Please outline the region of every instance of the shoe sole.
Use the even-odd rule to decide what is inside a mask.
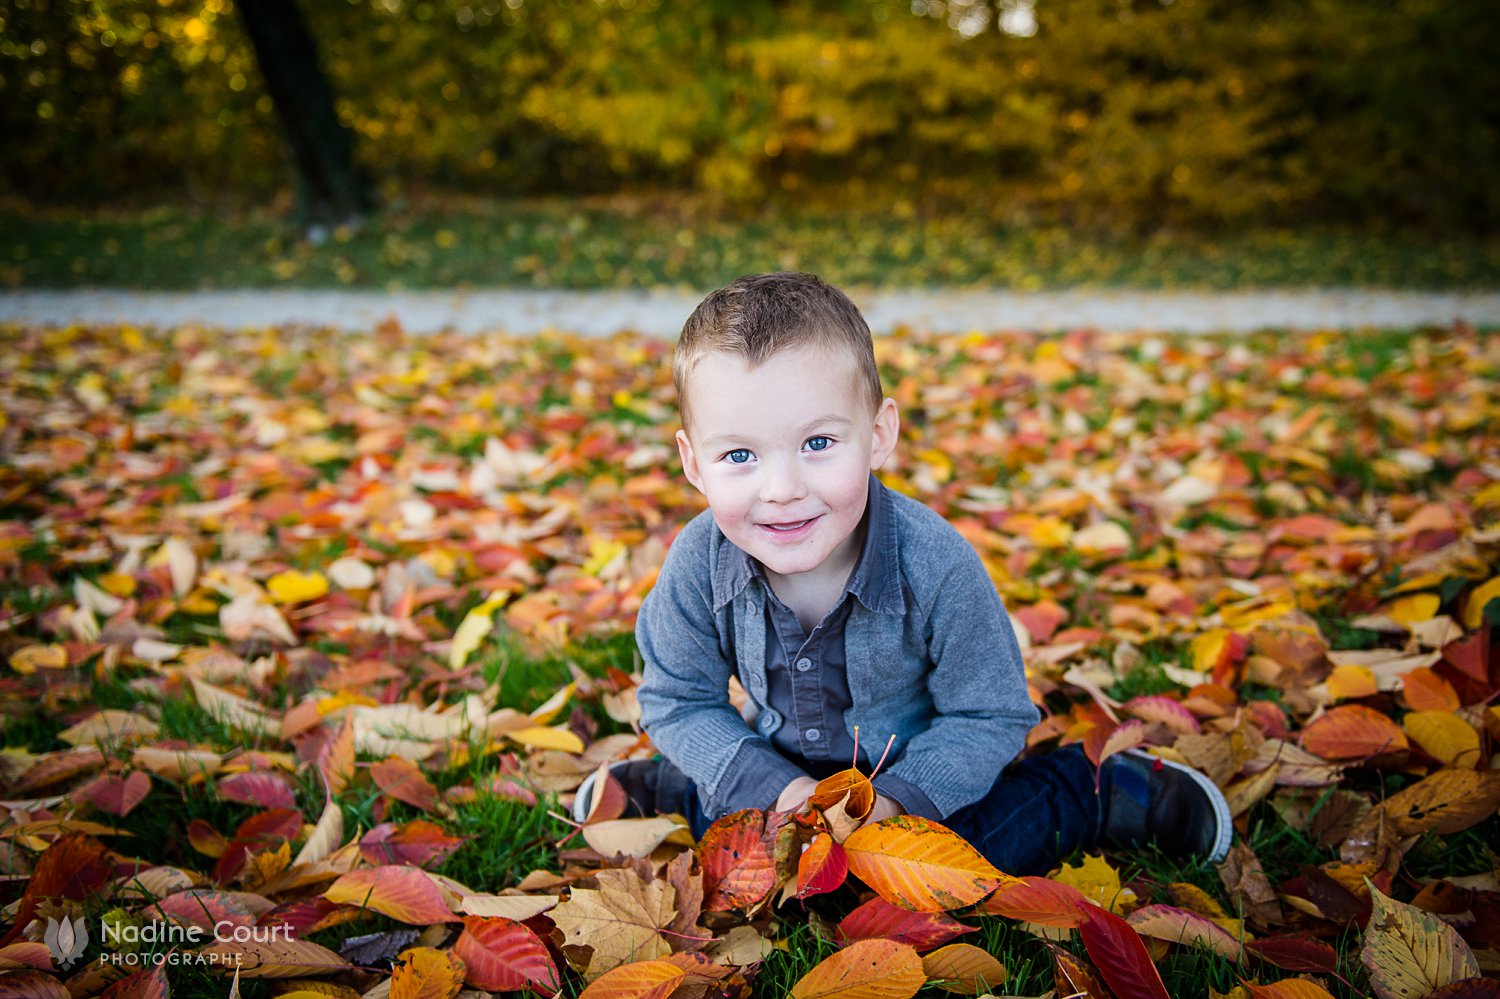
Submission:
[[[1152,765],[1159,764],[1185,774],[1204,792],[1212,806],[1216,822],[1215,836],[1207,860],[1215,864],[1221,863],[1227,856],[1232,843],[1233,833],[1232,817],[1227,800],[1218,786],[1204,774],[1196,769],[1140,750],[1129,750],[1126,755],[1132,755]]]

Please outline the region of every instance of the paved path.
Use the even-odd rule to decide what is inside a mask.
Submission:
[[[607,291],[591,292],[508,290],[407,292],[259,290],[174,293],[81,290],[0,292],[0,320],[47,324],[130,322],[141,325],[202,324],[233,327],[298,322],[362,330],[393,314],[408,331],[427,332],[450,328],[466,332],[500,330],[534,334],[550,327],[601,336],[624,330],[674,337],[701,296],[680,292]],[[1500,326],[1500,292],[1408,292],[1329,289],[1238,292],[1061,291],[1036,293],[956,290],[893,290],[853,294],[877,333],[901,324],[924,330],[1060,329],[1087,326],[1108,330],[1247,331],[1268,328],[1386,328],[1465,321],[1478,325]]]

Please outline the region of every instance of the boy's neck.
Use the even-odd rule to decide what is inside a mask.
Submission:
[[[795,614],[805,633],[810,633],[839,602],[857,565],[864,546],[865,520],[859,526],[844,545],[822,565],[809,572],[792,575],[778,574],[761,565],[768,583],[778,599]]]

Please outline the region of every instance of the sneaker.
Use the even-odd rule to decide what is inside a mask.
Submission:
[[[660,760],[654,759],[616,762],[609,767],[609,776],[622,787],[626,798],[624,810],[619,817],[630,818],[656,814],[657,780],[660,770]],[[587,776],[576,792],[572,808],[572,818],[579,823],[585,823],[588,818],[598,771],[597,770]]]
[[[1153,840],[1164,853],[1179,858],[1202,857],[1213,863],[1220,863],[1227,855],[1233,835],[1232,818],[1227,800],[1211,779],[1195,769],[1137,750],[1128,750],[1112,758],[1111,791],[1104,821],[1104,835],[1118,844],[1133,847]]]

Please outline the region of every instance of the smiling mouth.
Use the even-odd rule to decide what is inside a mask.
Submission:
[[[769,530],[779,532],[788,533],[798,530],[812,522],[815,518],[808,519],[794,522],[774,523],[763,524],[762,526]]]

